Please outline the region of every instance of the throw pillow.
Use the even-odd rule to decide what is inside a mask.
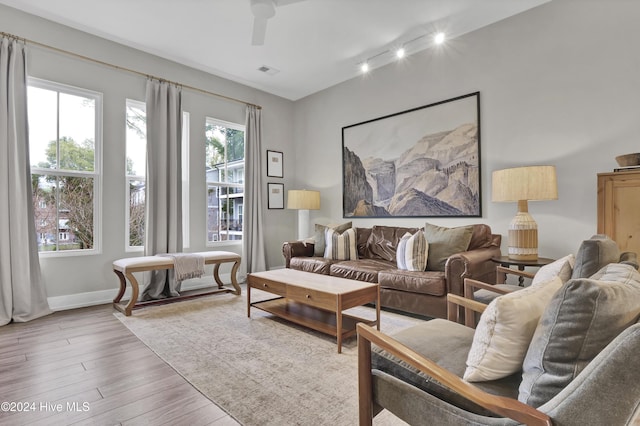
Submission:
[[[563,284],[560,277],[556,276],[545,282],[495,298],[487,307],[481,316],[475,332],[472,345],[467,358],[467,367],[463,378],[469,382],[494,380],[506,377],[521,370],[523,361],[539,320],[543,313],[545,308],[556,292]]]
[[[538,285],[536,284],[547,282],[558,275],[561,279],[562,283],[564,283],[570,279],[575,261],[575,257],[572,253],[540,268],[536,273],[530,285]]]
[[[335,260],[353,260],[357,259],[356,240],[355,230],[352,227],[341,234],[333,229],[327,228],[325,231],[325,241],[326,245],[325,250],[324,257]]]
[[[315,224],[314,233],[313,240],[314,238],[314,256],[320,257],[324,256],[326,244],[325,243],[325,230],[328,228],[333,229],[341,233],[352,227],[352,222],[348,222],[343,224],[333,224],[325,225]]]
[[[551,399],[569,384],[587,365],[600,352],[622,331],[637,321],[640,314],[640,274],[630,265],[612,263],[603,268],[591,278],[573,279],[564,284],[551,301],[542,316],[524,360],[522,380],[519,389],[519,401],[537,408]]]
[[[446,261],[451,255],[462,252],[467,250],[473,234],[473,225],[453,228],[442,227],[426,223],[424,230],[425,237],[428,242],[427,270],[438,271],[444,271]]]
[[[427,264],[428,243],[422,230],[418,230],[415,234],[405,233],[403,237],[399,241],[396,253],[397,263],[398,269],[412,271],[425,271]]]
[[[582,242],[576,255],[576,259],[574,269],[571,278],[588,278],[597,272],[603,267],[611,263],[615,263],[619,262],[620,252],[616,242],[605,235],[601,234],[596,234],[589,239]]]

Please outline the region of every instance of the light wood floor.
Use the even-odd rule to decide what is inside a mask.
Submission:
[[[113,316],[112,305],[100,306],[60,312],[26,323],[14,323],[0,327],[0,403],[9,402],[12,408],[23,412],[6,411],[6,403],[0,407],[0,425],[59,425],[82,424],[111,425],[213,425],[217,426],[238,425],[236,421],[199,392],[139,340]]]

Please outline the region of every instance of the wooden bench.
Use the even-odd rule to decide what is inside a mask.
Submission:
[[[205,252],[193,253],[203,256],[205,265],[214,264],[213,277],[218,286],[216,290],[203,292],[154,301],[138,302],[139,290],[139,285],[133,273],[157,270],[170,270],[174,268],[174,261],[171,257],[159,256],[148,256],[119,259],[113,262],[113,270],[120,280],[120,289],[113,302],[114,308],[122,312],[127,316],[131,315],[133,309],[147,305],[164,303],[212,294],[232,292],[237,295],[241,295],[241,289],[237,281],[236,275],[241,261],[241,256],[233,252],[221,251],[211,251]],[[235,289],[225,288],[219,276],[220,264],[233,262],[231,273],[231,283]],[[120,303],[125,292],[127,279],[129,281],[132,291],[131,298],[126,306]]]

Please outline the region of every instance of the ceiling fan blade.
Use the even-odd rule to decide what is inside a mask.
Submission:
[[[256,17],[254,20],[252,38],[252,45],[257,45],[259,46],[264,44],[265,36],[266,35],[267,19]]]

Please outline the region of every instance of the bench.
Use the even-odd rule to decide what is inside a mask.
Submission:
[[[138,302],[139,290],[139,285],[133,273],[157,270],[170,270],[174,268],[174,261],[172,257],[158,256],[148,256],[119,259],[113,262],[113,270],[120,280],[120,289],[113,301],[113,307],[127,316],[131,315],[133,309],[151,304],[166,303],[170,301],[182,300],[188,298],[220,293],[233,293],[237,295],[241,295],[241,289],[237,281],[236,275],[241,261],[241,256],[233,252],[221,251],[209,251],[205,252],[193,253],[204,257],[205,265],[214,264],[213,277],[218,286],[216,290],[205,292],[201,292],[195,295],[181,296],[165,299],[158,301]],[[233,263],[231,274],[231,283],[235,289],[225,288],[219,276],[219,268],[222,263]],[[125,292],[127,279],[132,289],[131,298],[126,306],[120,303]]]

